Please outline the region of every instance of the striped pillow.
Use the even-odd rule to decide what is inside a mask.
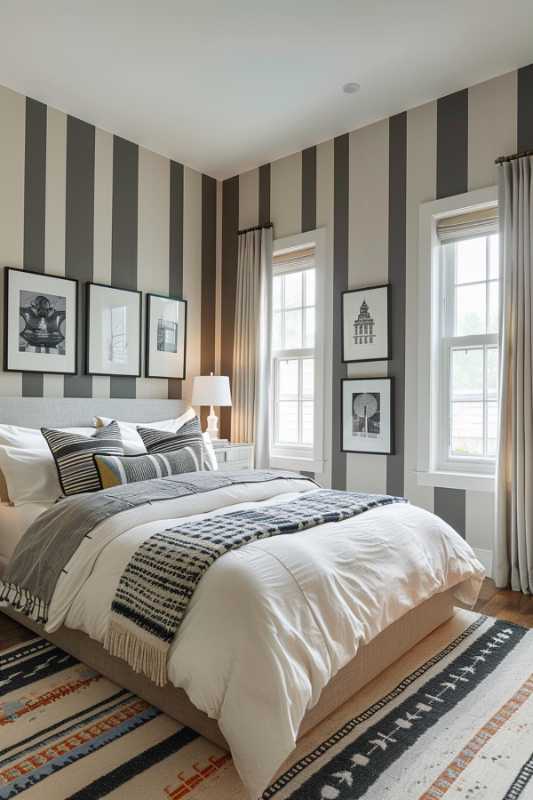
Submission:
[[[123,455],[123,447],[118,424],[114,421],[108,425],[95,431],[94,435],[88,437],[55,429],[41,428],[42,433],[47,442],[55,461],[60,483],[65,497],[81,493],[96,491],[101,489],[99,475],[92,456],[96,452],[114,455]]]
[[[202,454],[201,465],[200,469],[211,469],[210,463],[206,453],[199,419],[196,415],[193,419],[186,423],[175,433],[149,428],[137,427],[137,430],[142,439],[149,454],[175,452],[185,447],[194,446],[200,448]]]
[[[101,488],[106,489],[115,486],[190,472],[202,470],[202,449],[196,445],[191,445],[174,452],[155,454],[148,454],[116,456],[97,454],[93,455],[94,462],[99,473]]]

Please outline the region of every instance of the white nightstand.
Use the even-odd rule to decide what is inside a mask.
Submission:
[[[214,444],[214,447],[219,469],[223,471],[230,471],[242,469],[254,469],[254,445],[247,443],[233,443],[229,442],[224,444]]]

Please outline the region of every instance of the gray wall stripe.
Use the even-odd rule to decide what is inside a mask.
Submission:
[[[270,214],[271,176],[271,166],[269,162],[259,168],[259,201],[258,224],[263,225],[270,223]]]
[[[452,527],[465,538],[466,522],[466,490],[458,489],[442,488],[436,487],[434,497],[434,513],[442,518]]]
[[[237,237],[239,214],[239,177],[236,176],[223,181],[222,242],[222,271],[221,304],[222,309],[221,322],[221,374],[229,376],[232,381],[236,282],[237,264]],[[220,417],[221,437],[231,438],[231,408],[220,408]]]
[[[184,238],[183,234],[184,224],[184,166],[180,163],[171,160],[170,165],[170,218],[169,223],[170,227],[169,238],[169,295],[183,297],[183,244]],[[182,399],[182,381],[178,379],[168,379],[168,399]]]
[[[24,268],[44,273],[45,265],[45,202],[46,180],[46,142],[47,108],[43,103],[27,98],[26,103],[25,148],[24,224]],[[25,371],[22,375],[22,396],[39,397],[43,395],[43,374]]]
[[[85,374],[86,362],[86,321],[85,282],[92,280],[93,272],[94,234],[94,181],[95,159],[95,131],[94,126],[70,116],[67,119],[65,253],[65,276],[79,279],[78,298],[78,318],[77,375],[66,375],[64,381],[64,397],[92,397],[92,377]]]
[[[468,91],[466,89],[439,99],[437,105],[437,199],[466,192],[468,187]]]
[[[202,175],[202,271],[201,294],[201,374],[206,375],[211,371],[215,372],[216,303],[216,238],[217,234],[216,217],[216,180],[206,175]],[[202,422],[206,425],[207,421],[208,408],[203,408],[202,413]]]
[[[464,90],[438,100],[437,107],[437,183],[436,187],[437,199],[468,191],[468,90]],[[436,513],[464,536],[466,524],[466,494],[465,490],[436,487],[434,491],[434,509]]]
[[[404,495],[404,435],[405,413],[405,321],[406,299],[406,186],[407,160],[407,113],[401,113],[389,119],[389,213],[388,236],[388,261],[389,281],[391,285],[391,327],[392,357],[388,364],[388,375],[394,378],[394,427],[395,453],[387,457],[387,494]]]
[[[517,132],[517,148],[518,152],[533,149],[533,64],[518,70],[517,89],[517,103],[518,107]]]
[[[138,146],[118,136],[114,136],[113,163],[113,203],[111,285],[127,289],[137,289],[138,211]],[[112,376],[110,380],[110,397],[119,398],[136,398],[136,377]]]
[[[346,489],[346,454],[341,451],[341,426],[340,422],[341,406],[341,379],[347,375],[346,365],[342,363],[341,321],[341,292],[348,288],[349,196],[349,134],[345,134],[334,139],[334,220],[333,243],[333,312],[332,395],[332,488]]]
[[[316,228],[316,196],[317,192],[316,179],[316,146],[312,146],[302,151],[302,189],[301,193],[302,199],[301,222],[301,228],[302,232],[313,230]]]

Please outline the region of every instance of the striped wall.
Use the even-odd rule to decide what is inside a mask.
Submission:
[[[79,299],[78,354],[79,374],[66,376],[0,372],[0,395],[37,397],[190,398],[192,376],[215,368],[215,322],[217,214],[217,181],[45,105],[0,87],[0,264],[79,279],[82,290]],[[84,284],[88,280],[120,287],[183,297],[188,301],[187,380],[85,376],[85,307]],[[0,292],[5,291],[2,274]]]
[[[225,181],[222,190],[221,296],[222,300],[221,371],[231,375],[233,334],[231,309],[235,288],[236,252],[236,229],[272,220],[275,239],[317,227],[326,227],[328,284],[331,289],[327,302],[333,324],[333,348],[327,359],[328,381],[326,400],[326,463],[322,480],[336,487],[407,495],[415,503],[436,512],[462,533],[483,555],[490,557],[494,521],[492,496],[486,493],[419,486],[416,473],[417,407],[417,314],[418,214],[421,203],[496,183],[495,157],[533,146],[533,65],[464,90],[334,139]],[[396,432],[396,453],[390,456],[341,453],[340,448],[340,378],[386,376],[395,377],[394,421]],[[343,365],[340,359],[340,292],[345,289],[385,282],[392,283],[393,359],[387,363]],[[226,412],[223,422],[226,434],[231,431],[231,414]]]

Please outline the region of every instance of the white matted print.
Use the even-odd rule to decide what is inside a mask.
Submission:
[[[147,294],[146,368],[146,377],[185,379],[186,337],[187,311],[187,302],[181,299],[153,294]]]
[[[348,452],[360,452],[382,454],[393,454],[392,405],[393,386],[391,377],[380,379],[342,379],[342,388],[341,449]]]
[[[87,373],[99,375],[116,375],[139,377],[141,373],[141,293],[135,290],[126,290],[99,284],[89,283],[87,287]]]
[[[390,356],[390,330],[389,309],[390,285],[384,285],[344,291],[342,295],[342,302],[343,362],[369,361],[388,360]]]
[[[26,371],[44,373],[72,374],[76,372],[77,334],[77,281],[25,270],[6,268],[5,291],[6,310],[5,327],[5,359],[4,370],[9,371]]]

